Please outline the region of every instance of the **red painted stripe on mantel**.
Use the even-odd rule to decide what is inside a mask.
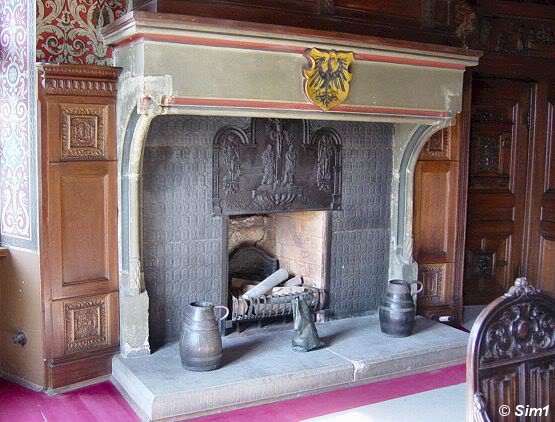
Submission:
[[[314,104],[274,101],[239,100],[208,98],[169,97],[165,97],[162,101],[162,106],[191,106],[214,107],[239,108],[269,109],[276,110],[290,110],[313,111],[324,112]],[[449,112],[426,110],[395,108],[375,107],[341,105],[326,113],[342,112],[347,113],[372,114],[421,117],[442,118],[450,117]]]
[[[223,47],[256,50],[281,52],[303,54],[309,49],[307,47],[242,41],[173,35],[163,34],[147,34],[139,33],[130,37],[115,44],[114,47],[120,47],[138,41],[142,42],[147,41],[162,42],[193,45],[200,45],[212,47]],[[356,53],[354,55],[355,60],[418,66],[431,68],[435,68],[459,70],[465,70],[465,65],[456,63],[440,62],[438,61],[397,57],[376,54]]]

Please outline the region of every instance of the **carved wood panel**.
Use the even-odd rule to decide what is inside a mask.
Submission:
[[[555,40],[554,31],[555,27],[552,20],[546,18],[553,13],[553,8],[544,8],[523,7],[513,10],[515,16],[494,17],[487,11],[485,16],[481,16],[476,25],[476,29],[472,36],[471,47],[502,55],[552,56],[555,52]],[[539,15],[530,18],[518,14],[521,11]],[[496,7],[497,11],[503,13],[500,9]]]
[[[464,288],[465,304],[483,304],[488,303],[509,287],[514,277],[523,271],[524,265],[521,259],[524,230],[525,208],[516,204],[525,204],[527,172],[529,101],[531,84],[516,80],[477,77],[473,82],[473,92],[471,118],[468,215],[465,254]]]
[[[454,269],[452,263],[446,263],[442,264],[419,264],[418,280],[423,283],[423,291],[418,295],[419,306],[423,305],[424,306],[443,306],[450,303],[453,286],[453,284],[448,281],[453,279],[453,273]]]
[[[61,140],[61,158],[63,161],[78,160],[95,160],[106,159],[106,153],[105,149],[106,141],[106,121],[108,110],[108,105],[79,105],[61,104],[62,123]]]
[[[527,84],[514,82],[517,94],[509,88],[514,81],[489,79],[475,79],[474,84],[474,93],[472,111],[470,152],[470,174],[469,187],[474,190],[481,189],[491,189],[512,191],[511,171],[516,155],[520,152],[518,142],[522,131],[518,124],[526,125],[527,107],[528,100],[526,96],[530,88]]]
[[[542,408],[548,404],[552,407],[555,402],[555,362],[551,357],[543,360],[537,361],[527,365],[529,384],[530,397],[527,401],[530,407],[537,408]],[[542,421],[542,418],[538,417],[536,418],[532,418],[532,421]],[[551,412],[554,410],[550,409],[548,410]]]
[[[457,160],[458,158],[457,152],[458,148],[458,138],[456,135],[457,126],[453,126],[437,132],[431,136],[429,140],[424,147],[419,158],[420,161],[435,160]]]
[[[60,102],[49,102],[44,105],[46,117],[49,121],[48,126],[49,134],[53,141],[44,146],[44,153],[48,155],[49,162],[95,161],[116,160],[116,144],[110,141],[115,138],[115,130],[110,118],[115,114],[115,102],[102,97],[88,98],[87,104],[78,104],[70,101],[67,96],[59,96]]]
[[[497,233],[486,233],[487,227],[481,237],[476,236],[476,230],[472,235],[468,234],[465,251],[465,270],[464,274],[465,304],[481,304],[483,299],[482,296],[475,296],[471,293],[480,292],[475,294],[485,295],[489,298],[499,296],[507,289],[514,277],[511,269],[513,265],[511,253],[512,247],[512,237],[510,233],[512,226],[505,233],[501,232]]]
[[[56,324],[54,334],[55,338],[54,357],[59,358],[76,354],[106,349],[117,345],[118,337],[119,312],[116,292],[114,293],[70,299],[55,300],[52,305],[53,315]]]

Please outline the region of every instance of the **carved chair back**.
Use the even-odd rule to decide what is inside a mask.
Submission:
[[[530,286],[525,278],[518,278],[509,292],[489,304],[478,317],[471,331],[467,356],[467,421],[554,421],[555,403],[555,299]],[[551,405],[548,416],[544,410],[542,416],[535,412],[535,416],[531,415],[529,409],[542,408]],[[501,409],[501,413],[510,410],[509,416],[501,416],[500,406],[509,406]]]

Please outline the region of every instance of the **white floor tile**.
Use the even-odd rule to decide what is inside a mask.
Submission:
[[[447,422],[465,422],[465,405],[466,383],[456,385],[373,404],[306,420],[312,422]]]

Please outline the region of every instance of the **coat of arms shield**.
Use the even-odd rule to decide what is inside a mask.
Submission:
[[[313,48],[307,51],[306,56],[310,63],[310,67],[303,70],[304,78],[304,86],[305,94],[311,102],[326,111],[344,102],[349,93],[349,84],[353,76],[350,70],[350,66],[354,59],[353,52],[343,52],[331,50],[323,51]]]

